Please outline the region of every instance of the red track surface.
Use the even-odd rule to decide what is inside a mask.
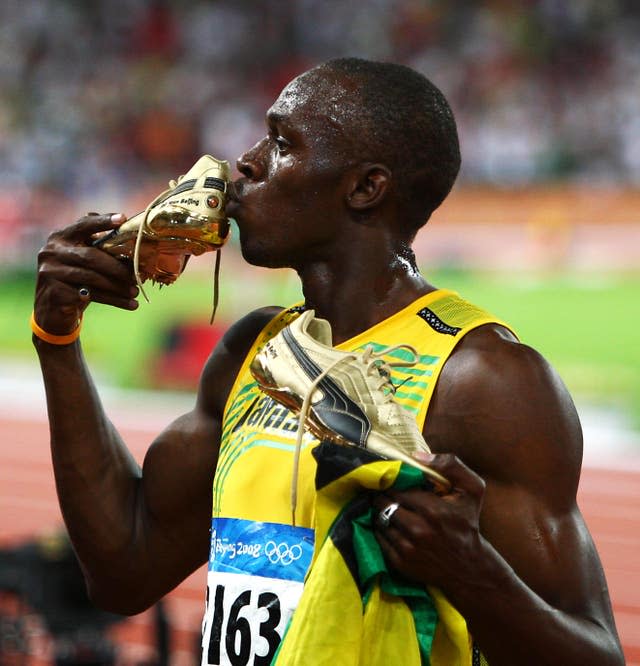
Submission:
[[[638,465],[634,465],[636,471],[589,468],[584,469],[579,493],[581,506],[598,547],[607,577],[618,627],[629,666],[640,666],[640,473]],[[18,542],[49,531],[61,523],[49,459],[47,426],[41,416],[35,420],[20,418],[0,418],[0,546]],[[172,627],[172,666],[193,664],[194,647],[199,632],[203,602],[205,575],[203,570],[193,575],[167,597],[167,608]],[[121,649],[120,664],[135,664],[150,654],[153,638],[151,615],[149,611],[118,626],[111,632]],[[141,459],[150,437],[159,427],[157,423],[149,432],[124,426],[119,427],[136,456]],[[43,639],[29,662],[29,666],[46,664],[46,639]]]

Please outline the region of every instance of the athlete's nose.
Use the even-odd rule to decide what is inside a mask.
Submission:
[[[251,180],[257,180],[261,179],[264,173],[264,163],[262,157],[264,146],[267,136],[259,141],[250,149],[241,155],[238,159],[236,164],[238,171]]]

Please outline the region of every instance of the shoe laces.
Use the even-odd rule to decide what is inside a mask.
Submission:
[[[291,502],[292,524],[296,526],[296,512],[298,501],[298,486],[300,458],[304,433],[313,394],[320,383],[339,365],[353,361],[366,365],[365,376],[372,377],[375,381],[369,383],[380,397],[379,402],[392,402],[397,389],[403,384],[394,385],[391,380],[392,369],[402,367],[412,367],[416,365],[419,359],[419,354],[415,348],[407,344],[398,344],[375,351],[374,347],[369,345],[361,352],[352,352],[340,357],[331,363],[312,381],[305,395],[299,414],[298,426],[293,463],[291,493]],[[391,360],[383,360],[384,357],[399,349],[409,351],[414,359],[410,360],[395,359]]]
[[[374,388],[382,395],[381,401],[386,402],[392,401],[397,390],[406,380],[395,386],[391,381],[392,369],[402,367],[414,367],[420,358],[416,349],[410,345],[406,344],[399,344],[384,348],[376,352],[372,346],[367,346],[359,356],[360,361],[367,366],[365,375],[379,378],[377,384],[374,384]],[[413,358],[410,360],[394,359],[393,361],[384,361],[382,357],[386,356],[399,349],[409,351]]]
[[[143,236],[143,230],[147,226],[149,217],[151,210],[174,190],[186,175],[182,175],[175,179],[171,179],[168,184],[170,186],[166,189],[147,205],[144,212],[143,219],[137,234],[134,247],[133,262],[133,267],[136,283],[141,293],[147,302],[151,302],[145,291],[140,275],[139,264],[139,257]],[[217,310],[219,301],[219,283],[221,251],[217,249],[214,269],[213,284],[213,298],[212,313],[210,319],[210,324],[213,324]]]

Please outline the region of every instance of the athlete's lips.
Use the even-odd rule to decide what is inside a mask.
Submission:
[[[225,210],[228,217],[234,217],[236,212],[239,207],[239,202],[235,199],[230,198],[227,202]]]
[[[234,201],[238,202],[239,198],[239,191],[242,185],[238,182],[230,181],[227,186],[227,195],[229,201]]]

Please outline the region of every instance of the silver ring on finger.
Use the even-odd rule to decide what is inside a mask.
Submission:
[[[89,288],[85,286],[81,286],[78,290],[78,294],[82,300],[90,300],[91,298],[91,292]]]
[[[388,528],[391,523],[391,518],[401,505],[397,502],[393,502],[378,513],[377,519],[377,523],[380,528],[384,530]]]

